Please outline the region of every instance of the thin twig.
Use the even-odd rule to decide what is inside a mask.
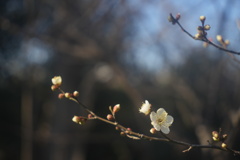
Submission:
[[[192,39],[197,40],[208,43],[209,44],[223,51],[234,54],[239,55],[240,55],[240,52],[237,52],[232,50],[226,49],[226,48],[216,44],[208,39],[205,34],[204,37],[201,39],[196,39],[196,37],[191,34],[186,30],[185,30],[178,20],[173,17],[171,13],[170,14],[170,15],[173,21],[173,24],[177,24],[181,29],[182,31],[192,38]]]
[[[113,122],[107,119],[101,117],[96,114],[92,111],[85,105],[79,101],[76,97],[71,97],[70,100],[72,100],[77,103],[82,107],[89,113],[94,117],[91,119],[97,119],[104,122],[112,125],[119,128],[119,130],[125,133],[127,137],[132,139],[137,140],[143,139],[151,141],[163,141],[188,147],[189,148],[185,150],[182,152],[187,152],[194,148],[204,148],[215,149],[228,152],[233,154],[234,155],[239,155],[240,157],[240,152],[232,149],[228,148],[225,149],[219,146],[209,144],[209,145],[192,144],[176,140],[170,138],[166,135],[161,132],[161,133],[164,138],[161,138],[149,136],[132,131],[127,128],[116,122]],[[64,93],[63,90],[62,92]]]
[[[209,143],[209,145],[207,145],[193,144],[181,141],[176,140],[169,137],[165,134],[160,131],[160,132],[164,138],[161,138],[149,136],[135,132],[128,128],[118,123],[114,117],[114,121],[110,120],[111,119],[106,119],[99,116],[89,109],[89,107],[80,102],[77,98],[76,94],[67,93],[65,92],[61,89],[59,84],[55,84],[61,93],[61,94],[58,95],[63,95],[70,100],[74,101],[75,102],[87,112],[91,115],[88,116],[88,118],[84,118],[85,120],[89,119],[89,120],[93,119],[97,119],[101,121],[109,124],[114,126],[120,130],[121,134],[124,135],[129,138],[136,140],[140,140],[159,141],[163,141],[184,146],[187,147],[189,147],[182,152],[187,152],[194,148],[207,148],[220,150],[228,152],[234,155],[235,156],[240,156],[240,151],[237,151],[232,149],[225,146],[225,147],[213,145]],[[117,112],[113,110],[115,109],[110,108],[110,112],[113,114],[115,114]],[[78,122],[81,124],[83,123]],[[61,97],[63,96],[58,96]]]

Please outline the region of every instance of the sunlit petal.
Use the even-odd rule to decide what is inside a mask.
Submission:
[[[166,112],[163,108],[159,108],[157,111],[157,114],[160,115],[164,113],[165,112]]]
[[[157,114],[155,112],[151,112],[150,117],[151,121],[156,121],[157,117]]]
[[[163,126],[161,126],[161,130],[164,134],[168,134],[170,131],[169,127]]]
[[[171,125],[173,123],[174,119],[172,116],[168,115],[166,118],[166,123],[170,124]]]

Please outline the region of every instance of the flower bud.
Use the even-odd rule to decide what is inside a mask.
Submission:
[[[93,117],[93,115],[92,114],[88,114],[88,119],[92,119]]]
[[[155,134],[157,132],[155,128],[151,128],[150,131],[150,133]]]
[[[74,91],[73,94],[74,97],[78,97],[79,96],[79,92],[78,91]]]
[[[207,19],[206,18],[205,16],[200,16],[200,21],[203,22]]]
[[[222,36],[221,35],[217,35],[216,37],[217,41],[222,42],[223,40]]]
[[[74,116],[72,119],[73,122],[78,123],[80,122],[80,117],[78,116]]]
[[[230,41],[228,40],[226,40],[224,41],[225,45],[229,45],[230,43]]]
[[[214,137],[211,138],[215,141],[219,141],[220,140]]]
[[[128,134],[132,131],[131,128],[126,128],[128,129],[124,132],[127,134]]]
[[[212,134],[213,137],[212,137],[214,141],[219,141],[219,133],[217,131],[213,131]]]
[[[108,113],[107,118],[108,120],[113,121],[114,119],[113,115],[109,114]]]
[[[74,116],[72,119],[73,122],[77,123],[82,125],[86,123],[87,119],[83,117],[79,116]]]
[[[121,137],[122,136],[123,136],[127,135],[123,132],[120,132]]]
[[[227,145],[224,143],[222,143],[221,146],[222,148],[226,149]]]
[[[54,76],[56,77],[52,78],[52,84],[60,86],[62,84],[62,80],[61,76]]]
[[[120,110],[120,104],[116,104],[113,108],[113,112],[114,114]]]
[[[204,28],[206,30],[210,30],[211,26],[209,25],[205,25]]]
[[[196,34],[195,35],[195,39],[202,39],[203,37],[203,35],[199,33],[198,33]]]
[[[60,87],[57,85],[52,85],[51,88],[52,91],[54,91],[58,89]]]
[[[66,98],[69,98],[73,95],[70,93],[66,92],[65,95]]]
[[[181,17],[181,15],[182,14],[178,13],[175,18],[177,20],[179,20]]]
[[[62,99],[66,96],[62,93],[60,93],[58,96],[59,99]]]
[[[217,131],[213,131],[212,133],[212,137],[213,136],[217,138],[219,137],[219,133]]]

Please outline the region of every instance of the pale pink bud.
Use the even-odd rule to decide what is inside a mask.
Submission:
[[[120,104],[116,104],[113,108],[113,112],[114,114],[120,110]]]
[[[74,97],[78,97],[79,96],[79,92],[78,91],[74,91],[73,94]]]
[[[175,18],[177,20],[179,20],[181,17],[181,15],[182,14],[178,13]]]
[[[57,85],[52,85],[51,88],[52,91],[54,91],[58,89],[60,87]]]
[[[150,131],[150,133],[155,134],[157,132],[155,128],[151,128]]]
[[[61,92],[58,96],[59,99],[61,99],[65,97],[66,96],[62,93]]]
[[[109,114],[107,115],[107,119],[111,121],[115,119],[114,118],[113,115]]]

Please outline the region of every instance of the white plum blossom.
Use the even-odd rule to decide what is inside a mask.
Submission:
[[[144,102],[139,110],[141,114],[142,113],[146,115],[148,115],[150,113],[151,109],[151,104],[146,100],[145,99],[145,104]]]
[[[59,87],[62,83],[62,79],[61,76],[54,76],[56,77],[52,78],[52,81],[53,85],[59,85]]]
[[[174,120],[172,116],[168,115],[168,113],[162,108],[160,108],[156,111],[158,112],[151,112],[150,117],[151,121],[152,121],[151,123],[156,130],[159,131],[161,130],[164,134],[168,134],[170,131],[169,127],[170,127]]]

